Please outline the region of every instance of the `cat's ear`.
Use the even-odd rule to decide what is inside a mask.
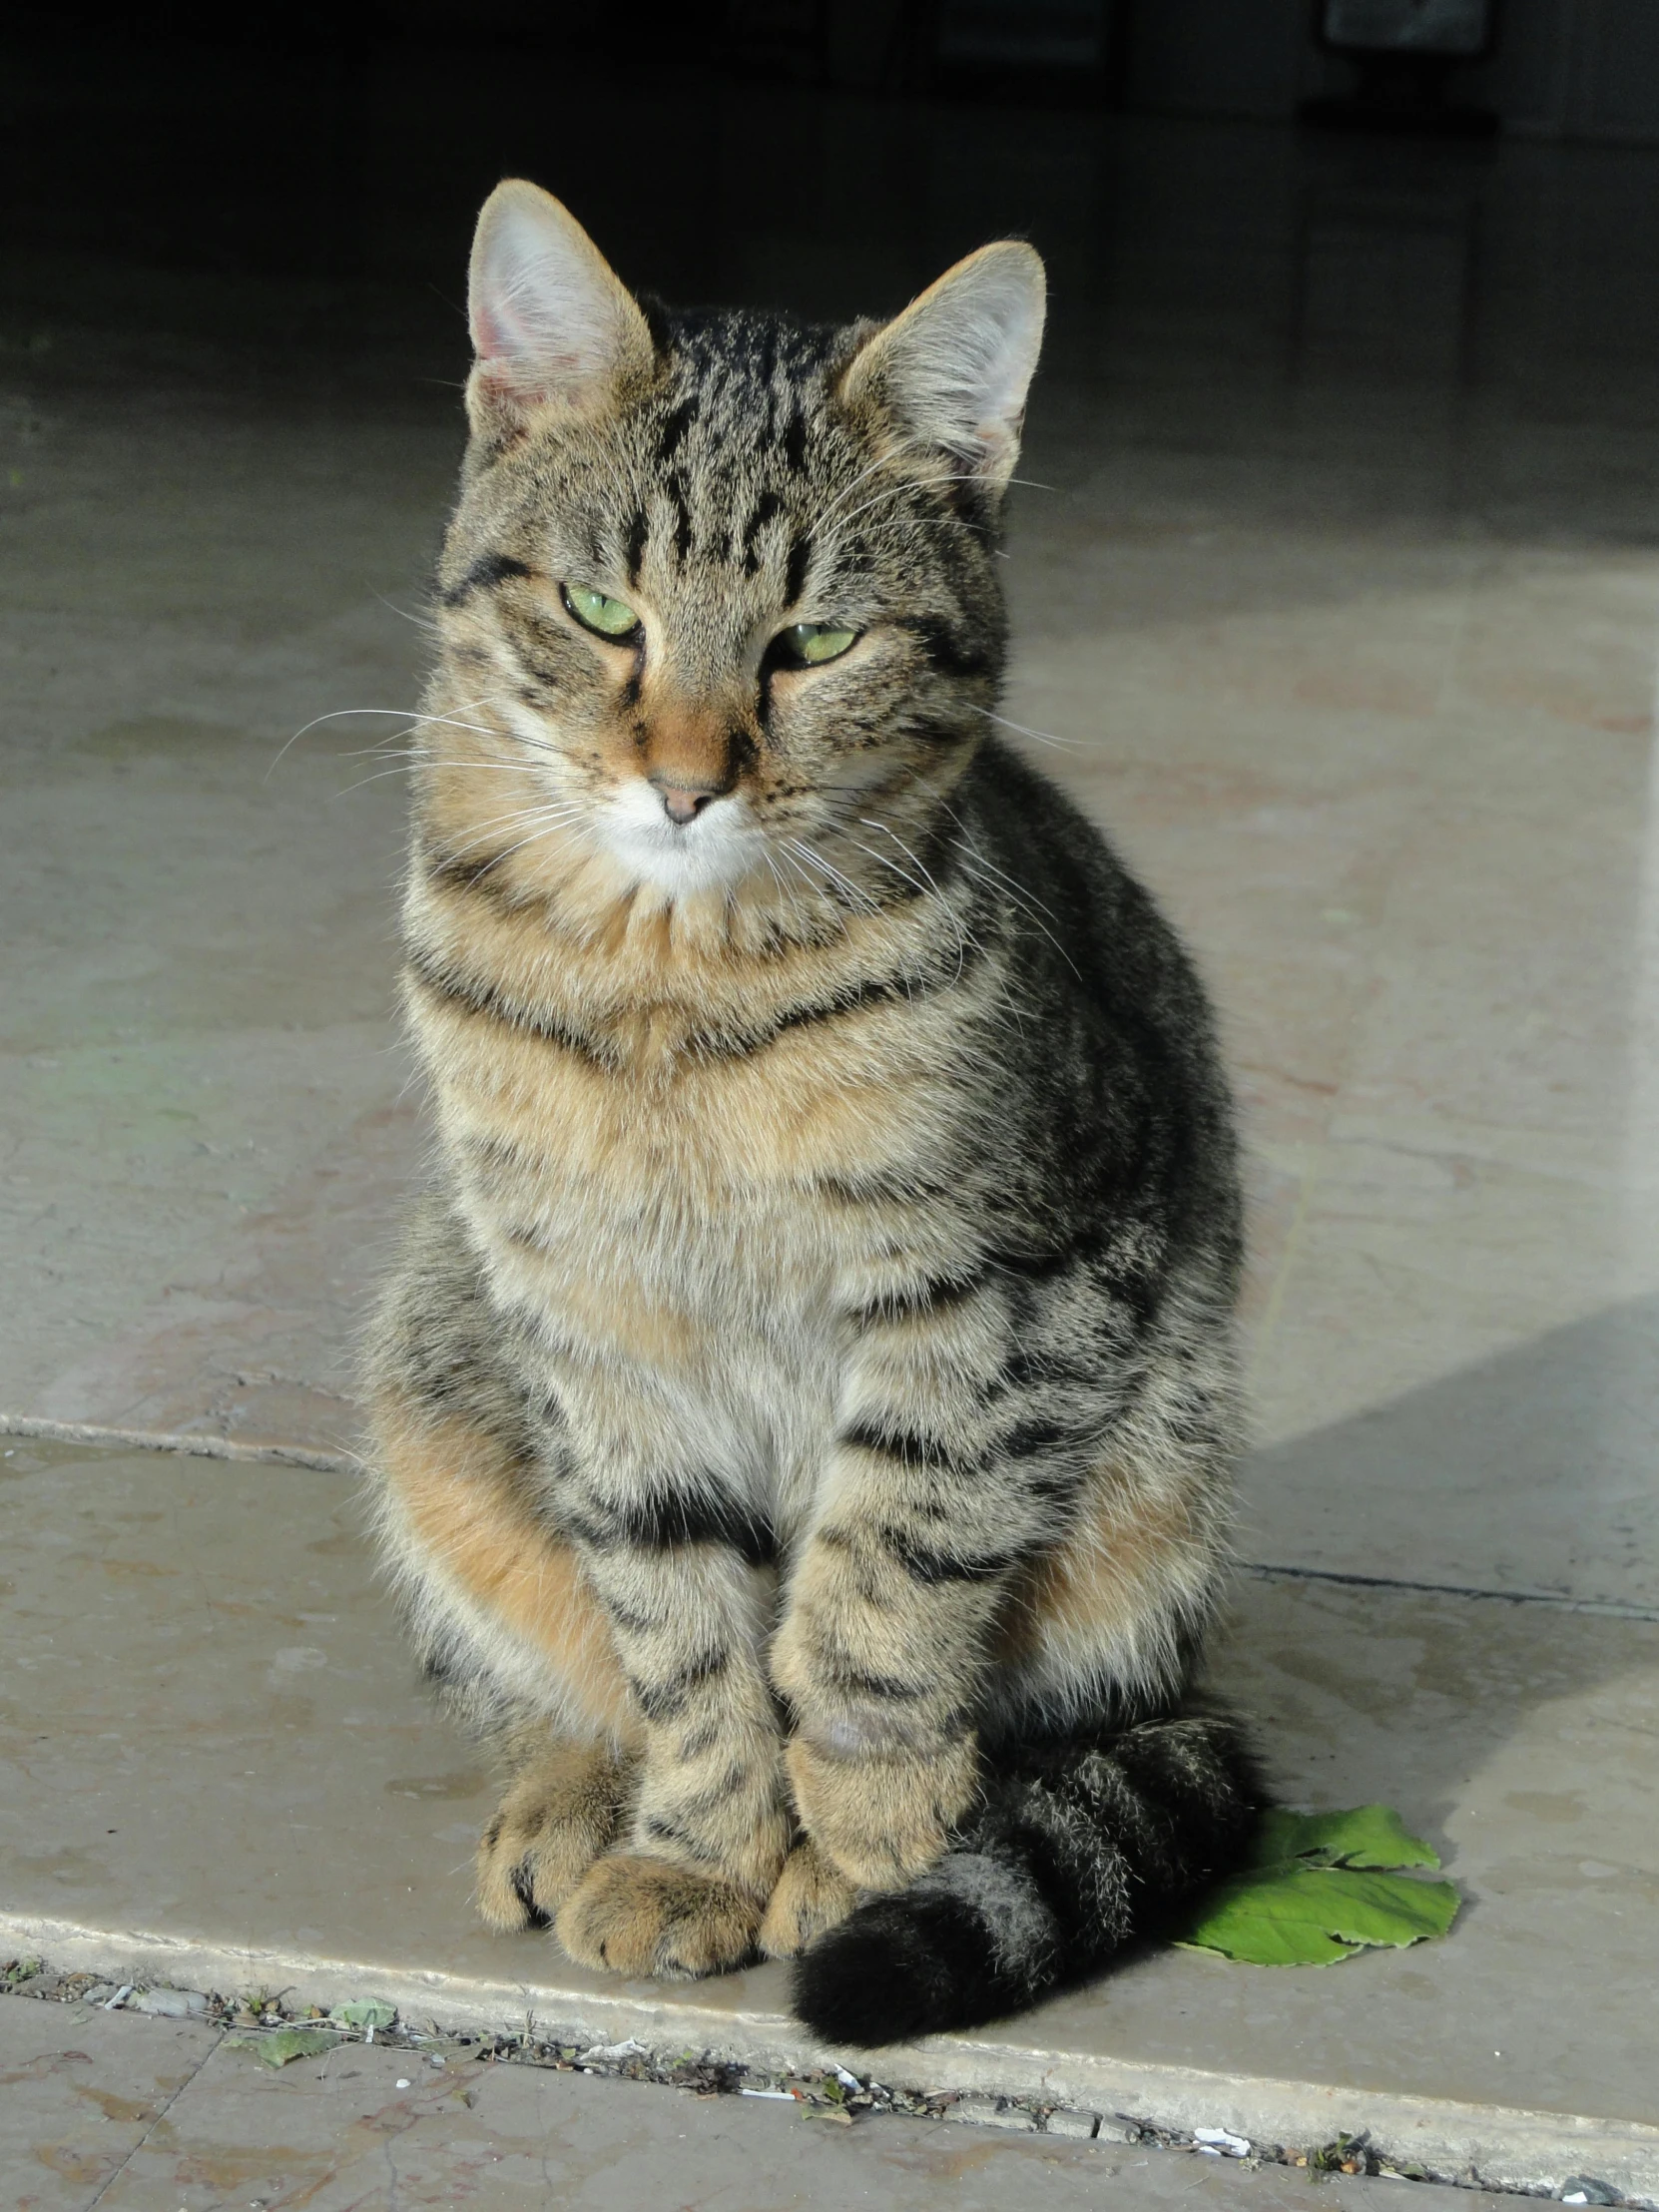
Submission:
[[[469,319],[476,360],[467,388],[468,408],[476,432],[498,439],[517,435],[538,410],[551,407],[583,413],[597,410],[624,383],[652,373],[656,348],[640,308],[574,218],[554,197],[524,180],[507,180],[494,190],[481,211],[472,248],[469,276]]]
[[[960,475],[978,482],[994,496],[1005,487],[1017,456],[1026,392],[1036,365],[1044,323],[1046,289],[1043,263],[1032,247],[1007,240],[981,249],[957,264],[860,348],[842,377],[840,395],[853,408],[872,405],[888,417],[909,447],[941,452]]]

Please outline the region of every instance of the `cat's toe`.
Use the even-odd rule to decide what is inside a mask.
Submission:
[[[525,1837],[498,1812],[482,1835],[475,1856],[475,1902],[481,1918],[493,1929],[502,1932],[549,1926],[552,1911],[535,1903],[534,1839]]]
[[[791,1852],[769,1903],[759,1933],[759,1947],[771,1957],[795,1957],[822,1935],[844,1920],[853,1909],[858,1893],[852,1884],[831,1866],[809,1837],[798,1843]]]
[[[612,1843],[624,1810],[627,1776],[623,1765],[598,1746],[555,1746],[516,1779],[480,1840],[475,1859],[475,1892],[478,1911],[489,1926],[504,1932],[547,1927],[594,1861]]]
[[[556,1918],[556,1934],[563,1946],[576,1962],[633,1976],[694,1977],[732,1970],[754,1957],[763,1904],[743,1890],[647,1856],[618,1853],[598,1860]]]

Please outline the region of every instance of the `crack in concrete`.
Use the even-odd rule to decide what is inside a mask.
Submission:
[[[94,2212],[117,2180],[130,2168],[134,2160],[147,2146],[157,2129],[166,2120],[181,2098],[200,2076],[201,2072],[223,2042],[225,2030],[221,2029],[215,2033],[213,2042],[187,2076],[173,2091],[141,2137],[88,2202],[84,2212]]]

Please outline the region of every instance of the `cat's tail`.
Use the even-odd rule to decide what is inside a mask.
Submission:
[[[968,2027],[1018,2010],[1098,1967],[1131,1937],[1157,1929],[1175,1906],[1241,1863],[1268,1796],[1241,1724],[1227,1715],[1205,1714],[1149,1720],[1107,1735],[1074,1737],[1008,1755],[987,1765],[980,1807],[964,1821],[944,1860],[904,1891],[869,1899],[799,1957],[794,1970],[794,2006],[805,2024],[828,2042],[869,2048],[931,2032]]]

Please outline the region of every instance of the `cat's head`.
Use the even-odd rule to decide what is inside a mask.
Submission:
[[[993,568],[996,510],[1013,465],[1045,308],[1042,263],[1023,243],[991,244],[952,269],[890,323],[819,328],[752,312],[673,314],[636,303],[569,213],[534,185],[502,184],[481,212],[470,268],[472,445],[438,580],[443,707],[453,747],[516,763],[517,778],[449,779],[448,814],[473,817],[475,857],[525,853],[511,872],[581,853],[670,898],[768,881],[816,897],[905,863],[895,842],[958,778],[993,704],[1005,649],[1002,603]]]

